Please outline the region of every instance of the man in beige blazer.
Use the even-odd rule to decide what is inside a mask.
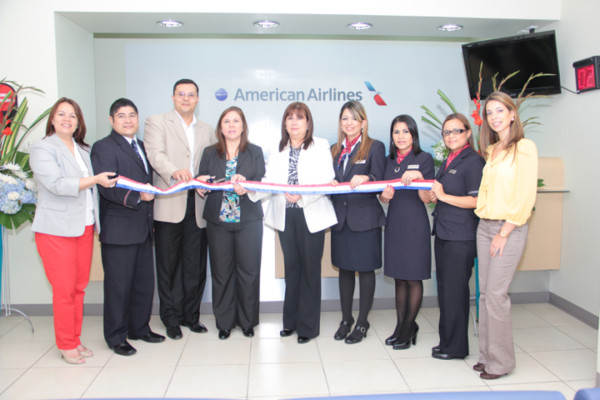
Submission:
[[[154,219],[157,280],[160,303],[160,317],[166,328],[167,335],[172,339],[179,339],[183,336],[179,325],[188,327],[192,332],[202,333],[208,330],[199,320],[199,309],[205,286],[207,257],[206,223],[202,218],[204,202],[192,189],[174,194],[157,196],[154,201]],[[178,182],[191,180],[197,174],[203,149],[216,141],[214,131],[209,125],[195,118],[194,112],[199,100],[197,83],[189,79],[181,79],[175,83],[172,97],[175,109],[167,113],[148,117],[145,124],[144,141],[148,159],[154,171],[153,179],[154,185],[160,188],[167,188]]]

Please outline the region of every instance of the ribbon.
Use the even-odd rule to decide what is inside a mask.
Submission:
[[[330,194],[369,193],[382,192],[386,186],[390,185],[396,190],[402,189],[417,190],[430,190],[434,180],[415,180],[409,185],[404,185],[399,178],[398,180],[378,181],[364,183],[353,189],[350,186],[349,182],[340,183],[335,186],[330,184],[306,185],[293,185],[251,181],[242,181],[237,183],[247,190],[272,193],[284,193],[308,195],[311,194],[319,194],[323,195]],[[135,191],[151,193],[157,195],[167,195],[186,190],[199,188],[214,191],[233,191],[233,183],[229,182],[215,183],[209,183],[194,179],[188,182],[180,182],[166,189],[162,189],[135,181],[121,176],[116,183],[116,187],[127,189]]]

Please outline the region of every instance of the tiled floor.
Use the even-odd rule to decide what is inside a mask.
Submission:
[[[594,386],[598,332],[548,303],[513,305],[514,338],[517,355],[517,368],[512,374],[495,381],[482,381],[471,368],[476,360],[477,339],[471,336],[471,355],[465,360],[442,361],[430,358],[431,347],[438,343],[437,330],[438,308],[422,309],[418,319],[420,329],[417,345],[403,351],[395,351],[382,343],[395,326],[394,310],[375,310],[370,317],[371,329],[363,342],[351,346],[332,339],[340,319],[339,312],[322,313],[321,337],[303,345],[297,344],[296,337],[280,338],[281,314],[263,314],[254,339],[245,338],[239,329],[233,331],[229,340],[218,340],[213,316],[201,316],[209,328],[208,334],[196,334],[183,327],[184,339],[176,341],[168,340],[160,344],[132,342],[139,352],[130,358],[114,355],[103,342],[101,317],[85,317],[83,335],[84,343],[96,352],[83,367],[68,365],[61,360],[53,339],[52,317],[34,317],[35,334],[31,333],[28,323],[20,317],[0,318],[0,399],[58,399],[120,397],[185,397],[262,399],[380,393],[494,390],[559,390],[570,400],[578,389]],[[152,316],[152,329],[164,335],[164,329],[157,316]]]

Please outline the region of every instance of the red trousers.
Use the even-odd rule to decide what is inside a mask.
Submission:
[[[93,243],[93,224],[85,228],[83,235],[78,237],[69,237],[57,236],[41,233],[35,233],[35,239],[38,251],[42,260],[46,275],[52,287],[53,302],[54,327],[57,347],[62,350],[74,349],[81,344],[80,339],[83,316],[83,303],[86,287],[89,281]]]

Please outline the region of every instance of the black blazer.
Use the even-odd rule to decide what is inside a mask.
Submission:
[[[441,166],[436,176],[436,180],[442,183],[445,193],[456,196],[477,196],[482,176],[482,170],[485,164],[485,160],[469,146],[457,156],[446,169],[447,159]],[[432,235],[437,235],[440,239],[457,241],[462,240],[475,240],[477,227],[479,219],[475,214],[473,209],[466,209],[453,206],[438,200],[433,215],[434,219]]]
[[[357,193],[353,194],[339,194],[331,196],[331,200],[335,210],[338,223],[330,228],[335,231],[341,231],[346,221],[350,230],[358,232],[370,230],[379,227],[384,226],[386,221],[385,214],[381,205],[377,198],[377,193]],[[385,167],[385,148],[382,142],[377,140],[373,140],[369,153],[366,160],[352,160],[358,150],[359,146],[355,146],[351,155],[345,171],[343,169],[343,165],[338,168],[338,163],[339,155],[334,161],[335,179],[339,182],[349,182],[354,175],[368,175],[371,181],[379,181],[383,179]]]
[[[101,228],[100,239],[101,243],[129,245],[143,243],[149,235],[153,235],[153,202],[142,201],[139,192],[121,188],[104,188],[98,184],[98,189],[100,196],[100,220]],[[110,135],[95,143],[92,148],[91,157],[94,173],[110,171],[115,172],[119,175],[143,183],[152,183],[152,170],[148,162],[148,174],[142,162],[126,139],[113,130]],[[139,150],[145,155],[143,142],[139,141]]]
[[[265,173],[265,164],[262,149],[258,146],[249,143],[248,146],[244,152],[239,153],[238,158],[236,173],[243,175],[248,181],[260,181],[263,177]],[[218,154],[216,145],[212,145],[204,149],[199,168],[198,175],[210,175],[215,177],[215,180],[225,178],[226,168],[226,159]],[[208,193],[204,208],[203,217],[205,220],[218,224],[224,224],[219,218],[221,208],[223,199],[223,191],[213,191]],[[262,220],[263,216],[263,212],[261,202],[252,202],[246,194],[240,197],[240,207],[241,211],[240,220],[241,223],[257,220]]]

